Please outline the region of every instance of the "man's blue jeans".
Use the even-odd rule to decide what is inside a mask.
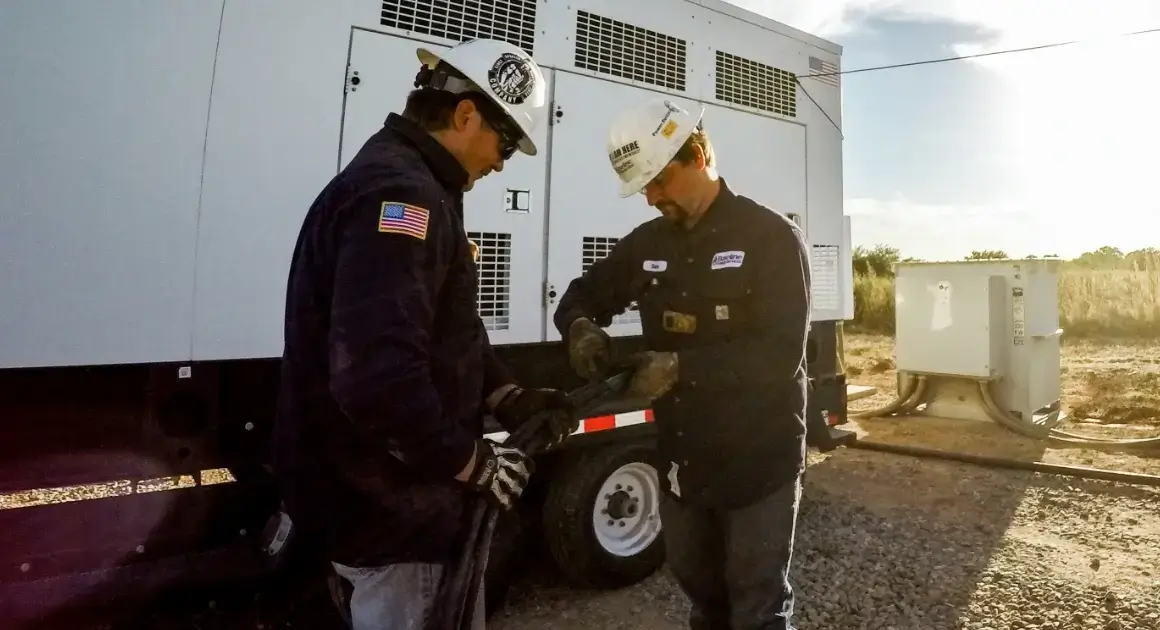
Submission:
[[[415,563],[394,564],[382,567],[353,568],[332,562],[337,574],[348,581],[353,588],[349,602],[352,630],[422,630],[439,587],[443,566],[435,564]],[[485,630],[485,611],[483,587],[481,583],[474,616],[473,630]]]

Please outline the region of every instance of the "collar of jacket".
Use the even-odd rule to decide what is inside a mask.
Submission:
[[[691,237],[695,237],[707,231],[712,231],[735,198],[735,194],[727,184],[725,178],[719,176],[720,187],[718,193],[705,211],[700,220],[691,228],[687,229],[678,224],[673,224],[673,229],[678,232],[683,233]]]
[[[395,113],[390,113],[384,124],[386,128],[409,141],[419,151],[433,174],[448,191],[457,198],[461,196],[468,180],[468,173],[453,155],[427,132],[415,123]]]

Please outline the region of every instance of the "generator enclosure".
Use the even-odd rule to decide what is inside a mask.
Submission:
[[[544,67],[553,112],[534,138],[541,150],[535,158],[519,154],[465,195],[468,236],[481,246],[479,308],[495,346],[559,341],[551,322],[558,294],[632,228],[657,216],[640,195],[621,200],[605,146],[605,133],[618,111],[660,94],[689,109],[703,106],[720,173],[735,190],[794,218],[805,230],[811,250],[814,322],[851,318],[853,305],[848,221],[843,212],[840,84],[837,73],[840,46],[719,1],[378,0],[173,0],[155,3],[110,0],[51,11],[34,2],[7,2],[0,9],[0,70],[5,78],[0,109],[0,368],[199,362],[281,357],[286,276],[301,220],[316,195],[393,112],[401,111],[419,66],[417,46],[445,47],[480,36],[504,40],[526,49]],[[638,314],[630,308],[608,330],[614,336],[640,335]]]
[[[1061,396],[1060,373],[1060,339],[1063,332],[1059,325],[1058,294],[1059,261],[1050,259],[897,263],[895,281],[895,359],[899,373],[974,380],[994,381],[999,394],[997,403],[1014,416],[1029,419],[1058,410]]]

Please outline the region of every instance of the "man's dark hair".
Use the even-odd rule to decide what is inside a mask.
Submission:
[[[466,94],[458,94],[427,87],[423,87],[411,91],[407,97],[405,107],[401,116],[414,122],[428,132],[440,131],[450,127],[452,116],[460,101],[470,96]]]
[[[694,162],[696,157],[695,147],[700,147],[706,158],[706,166],[714,166],[714,150],[707,132],[703,128],[698,127],[683,144],[672,160],[687,164]]]
[[[423,87],[410,91],[401,116],[414,122],[428,132],[440,131],[450,127],[453,114],[460,102],[466,99],[471,100],[486,118],[493,121],[503,117],[502,111],[484,95],[477,92],[454,93],[429,87]]]

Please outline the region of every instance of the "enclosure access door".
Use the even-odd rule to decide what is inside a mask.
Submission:
[[[550,209],[548,247],[548,340],[559,340],[560,336],[550,319],[569,283],[596,261],[606,256],[614,245],[637,226],[659,216],[640,194],[622,200],[619,196],[619,180],[611,166],[605,144],[606,131],[613,120],[623,109],[638,104],[654,95],[638,88],[558,71],[555,78],[555,102],[558,114],[552,133],[551,205]],[[616,316],[607,331],[612,336],[640,335],[639,314],[634,303],[623,314]]]
[[[479,309],[493,344],[541,341],[544,320],[543,277],[544,184],[546,180],[546,124],[535,139],[542,152],[535,158],[518,152],[506,163],[502,172],[491,174],[476,183],[474,189],[465,195],[465,222],[469,237],[480,246],[479,273]],[[369,136],[380,130],[389,112],[401,112],[420,66],[415,51],[421,44],[433,50],[446,50],[445,46],[355,28],[352,37],[341,145],[340,167],[347,165]]]

